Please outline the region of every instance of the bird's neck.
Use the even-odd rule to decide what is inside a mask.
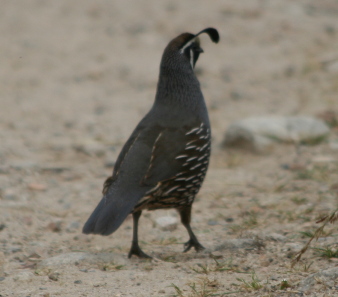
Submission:
[[[157,92],[155,100],[155,104],[177,106],[178,108],[182,108],[186,107],[191,108],[200,105],[201,103],[204,104],[204,101],[199,82],[194,74],[192,69],[181,69],[165,67],[161,67],[157,89]]]

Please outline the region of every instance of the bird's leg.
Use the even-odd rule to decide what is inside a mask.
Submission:
[[[131,248],[128,255],[128,258],[131,258],[132,255],[134,255],[140,258],[151,258],[151,257],[144,253],[139,246],[138,241],[138,222],[141,215],[142,211],[138,211],[134,213],[133,214],[133,236]]]
[[[184,225],[188,232],[190,238],[189,241],[184,244],[184,252],[190,251],[189,250],[193,247],[194,247],[196,251],[200,251],[204,249],[205,249],[199,242],[197,238],[193,232],[190,225],[191,217],[191,204],[190,206],[179,209],[178,209],[181,219],[182,224]]]

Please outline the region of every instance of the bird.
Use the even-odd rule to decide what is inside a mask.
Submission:
[[[150,110],[138,124],[123,147],[115,163],[112,175],[105,180],[103,188],[102,198],[84,225],[82,232],[88,234],[110,235],[117,230],[130,213],[133,218],[133,229],[132,242],[128,257],[151,258],[140,247],[138,241],[138,230],[139,220],[143,210],[174,209],[178,211],[181,222],[188,232],[189,239],[184,245],[184,253],[193,248],[198,252],[204,249],[203,245],[199,242],[190,225],[191,219],[192,205],[196,195],[200,189],[208,168],[211,148],[211,131],[207,107],[197,78],[194,72],[195,65],[203,50],[200,45],[199,34],[206,33],[214,43],[218,43],[220,38],[218,31],[214,28],[209,27],[196,34],[188,33],[183,33],[170,41],[164,50],[161,61],[157,89],[154,102]]]

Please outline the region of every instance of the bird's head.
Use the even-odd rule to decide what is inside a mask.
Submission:
[[[219,41],[219,35],[217,30],[213,28],[207,28],[196,34],[187,33],[183,33],[178,36],[171,41],[169,43],[164,51],[161,66],[173,68],[178,66],[178,64],[183,67],[187,65],[193,69],[198,59],[200,54],[204,51],[200,46],[200,41],[198,36],[203,33],[207,33],[212,41],[216,43]]]

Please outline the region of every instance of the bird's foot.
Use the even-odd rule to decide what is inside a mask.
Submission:
[[[197,252],[199,252],[205,249],[198,241],[199,240],[195,239],[197,240],[191,239],[185,243],[184,246],[184,251],[182,252],[188,252],[193,246]]]
[[[134,255],[140,258],[148,259],[152,259],[152,257],[151,257],[142,251],[137,242],[132,242],[132,245],[128,255],[128,258],[131,258],[133,254]]]

